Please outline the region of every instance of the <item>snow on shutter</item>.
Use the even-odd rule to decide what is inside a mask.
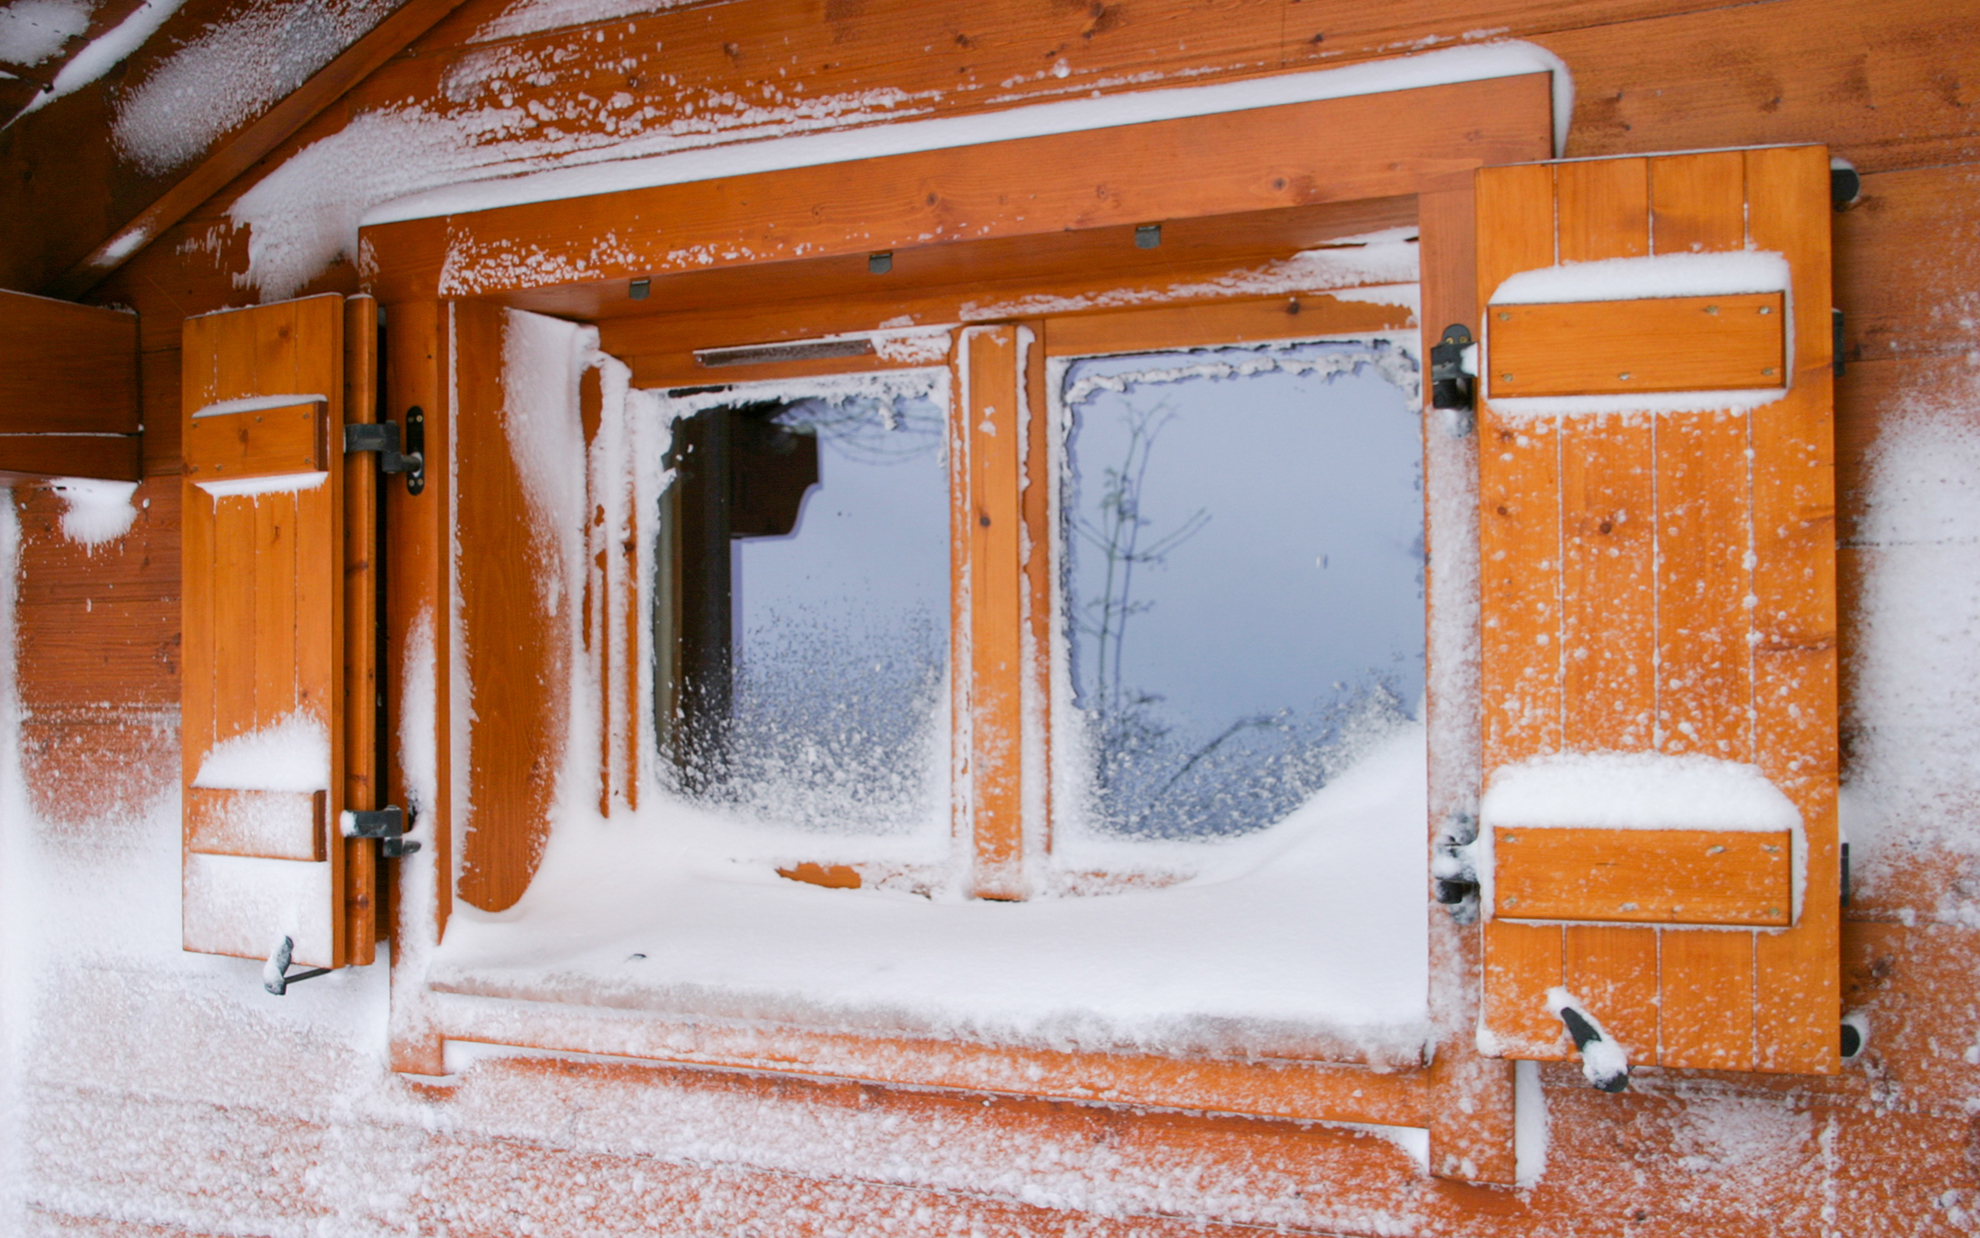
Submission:
[[[1572,1047],[1547,997],[1562,988],[1641,1064],[1829,1073],[1838,1066],[1837,668],[1835,638],[1828,152],[1818,146],[1538,164],[1481,170],[1477,182],[1479,288],[1484,309],[1480,428],[1484,769],[1485,964],[1481,1044],[1507,1056],[1559,1061]]]
[[[261,959],[283,935],[293,938],[295,965],[323,967],[369,962],[373,951],[370,844],[343,839],[336,823],[344,807],[375,808],[361,758],[359,786],[346,784],[347,722],[356,721],[361,748],[369,729],[368,709],[346,711],[347,693],[367,706],[376,688],[364,674],[346,682],[346,573],[369,580],[371,547],[345,544],[347,500],[342,435],[347,410],[369,421],[375,312],[369,300],[329,295],[188,319],[183,340],[183,620],[182,717],[184,834],[183,941],[186,950]],[[358,495],[352,534],[376,535]],[[356,389],[346,399],[346,368]],[[346,357],[346,315],[353,355]],[[351,626],[365,636],[362,614]]]

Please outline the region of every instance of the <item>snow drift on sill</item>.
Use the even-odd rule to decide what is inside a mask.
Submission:
[[[1390,1063],[1417,1061],[1426,1036],[1427,930],[1423,908],[1424,732],[1404,727],[1272,830],[1232,842],[1203,844],[1203,872],[1183,885],[1107,896],[1012,903],[927,900],[900,892],[830,890],[776,878],[771,865],[733,861],[733,831],[677,802],[645,811],[635,824],[565,819],[552,834],[541,869],[524,899],[504,914],[458,910],[429,976],[439,988],[472,993],[1059,1047],[1279,1053],[1320,1046]]]

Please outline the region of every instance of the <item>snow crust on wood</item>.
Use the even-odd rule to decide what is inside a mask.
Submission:
[[[1745,413],[1781,400],[1788,393],[1786,388],[1754,389],[1537,397],[1488,398],[1493,411],[1509,422],[1519,423],[1564,417],[1645,416],[1669,416],[1686,414]]]
[[[197,488],[217,498],[234,497],[254,498],[277,493],[296,493],[319,488],[326,483],[329,475],[326,471],[310,471],[231,479],[203,479],[193,482]]]
[[[541,32],[596,23],[671,9],[689,0],[514,0],[496,16],[477,27],[467,40],[470,44],[516,39]]]
[[[1860,519],[1852,539],[1862,571],[1849,650],[1848,728],[1853,737],[1842,792],[1843,823],[1852,847],[1852,879],[1859,893],[1875,898],[1891,877],[1926,856],[1951,855],[1969,863],[1980,856],[1980,838],[1971,817],[1973,771],[1980,768],[1980,527],[1980,434],[1973,418],[1980,409],[1980,362],[1935,362],[1930,380],[1915,386],[1899,405],[1886,411],[1879,438],[1868,448]],[[1938,902],[1915,910],[1980,928],[1980,905],[1962,893],[1965,882],[1927,881]]]
[[[91,42],[63,65],[48,90],[38,93],[22,112],[24,116],[97,81],[143,45],[183,4],[185,0],[144,0],[123,22]]]
[[[1717,830],[1766,832],[1797,830],[1803,822],[1793,803],[1756,766],[1702,755],[1643,752],[1572,752],[1543,756],[1493,771],[1481,804],[1481,820],[1486,827]]]
[[[296,859],[310,859],[315,833],[314,795],[306,793],[252,791],[228,797],[224,816],[217,824],[209,818],[197,841],[202,851]]]
[[[218,401],[203,406],[192,414],[193,419],[244,412],[293,407],[302,404],[327,402],[327,397],[319,393],[297,393],[254,396]]]
[[[330,863],[188,853],[184,861],[184,931],[186,949],[254,959],[265,958],[271,942],[286,934],[294,940],[293,960],[299,967],[330,966],[332,959],[332,906],[338,895],[330,885]]]
[[[393,0],[314,0],[309,4],[248,6],[236,11],[229,21],[208,25],[199,37],[179,47],[119,100],[111,131],[120,153],[146,175],[159,175],[203,157],[213,142],[299,87],[397,7]]]
[[[205,755],[192,786],[206,788],[295,792],[328,790],[331,753],[328,729],[324,719],[309,710],[299,709],[272,725],[221,741]]]
[[[14,0],[4,8],[0,8],[0,73],[10,66],[30,68],[51,58],[71,40],[87,32],[92,6],[84,0]]]
[[[969,116],[906,121],[930,110],[935,100],[884,88],[829,96],[720,99],[714,108],[686,116],[669,114],[624,92],[600,99],[584,94],[572,118],[603,129],[561,133],[554,110],[540,116],[517,105],[511,84],[547,67],[509,47],[463,57],[445,81],[446,105],[412,104],[367,112],[287,158],[227,208],[234,225],[250,227],[249,266],[241,280],[268,301],[288,296],[340,257],[361,262],[359,225],[817,165],[909,152],[1540,72],[1553,75],[1557,151],[1571,110],[1573,85],[1563,62],[1538,45],[1508,40],[1326,70],[1058,101]],[[593,261],[603,261],[615,242],[607,237]],[[542,254],[519,253],[514,262],[542,262]],[[581,263],[568,278],[588,278]]]
[[[1789,289],[1789,266],[1780,252],[1749,250],[1708,253],[1684,252],[1563,264],[1516,273],[1503,281],[1488,300],[1494,305],[1586,302],[1783,292]]]
[[[63,497],[64,509],[60,524],[64,537],[81,545],[92,548],[120,539],[129,531],[139,511],[133,502],[138,483],[94,479],[64,478],[50,482],[48,487]]]
[[[1538,1184],[1545,1174],[1550,1131],[1545,1095],[1539,1076],[1539,1063],[1529,1060],[1517,1060],[1515,1064],[1515,1182],[1519,1188],[1530,1188]]]

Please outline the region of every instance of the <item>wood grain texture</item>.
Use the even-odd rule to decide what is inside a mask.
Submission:
[[[505,428],[503,327],[506,311],[486,303],[463,303],[455,309],[458,407],[455,447],[460,487],[456,519],[462,650],[475,705],[468,741],[470,812],[459,824],[462,846],[456,892],[466,903],[486,911],[503,911],[523,895],[542,858],[557,770],[562,768],[570,696],[545,686],[566,683],[572,671],[567,622],[542,603],[551,594],[538,574],[564,570],[560,539],[581,538],[583,530],[542,528],[531,509]],[[582,440],[568,444],[573,463],[582,459]]]
[[[1564,927],[1563,985],[1623,1048],[1632,1063],[1657,1061],[1659,1038],[1658,936],[1656,929],[1577,924]]]
[[[369,227],[362,232],[376,263],[371,284],[381,297],[493,295],[564,283],[610,281],[701,268],[899,249],[936,242],[1029,235],[1409,194],[1485,165],[1546,155],[1549,102],[1544,75],[1444,86],[879,158],[852,165],[826,165]],[[527,266],[503,258],[522,236],[542,255]],[[595,238],[609,229],[618,239],[610,258],[596,255]],[[1324,145],[1302,140],[1315,131],[1337,135]],[[1186,162],[1193,175],[1175,178],[1169,170]]]
[[[1693,830],[1520,829],[1502,824],[1494,833],[1496,914],[1517,919],[1682,924],[1686,923],[1784,927],[1791,922],[1793,871],[1791,838],[1789,833]]]
[[[1322,293],[1169,308],[1056,317],[1044,348],[1049,356],[1094,355],[1126,351],[1152,351],[1260,341],[1308,338],[1322,335],[1401,330],[1415,325],[1415,315],[1402,306],[1346,301]]]
[[[969,885],[977,898],[1022,898],[1028,891],[1024,851],[1023,686],[1027,671],[1022,641],[1028,580],[1022,561],[1022,533],[1020,381],[1017,327],[992,327],[965,330],[957,347],[966,351],[966,391],[960,395],[958,411],[968,438],[967,543],[969,604],[963,657],[954,663],[971,678],[968,719],[972,865]]]
[[[351,811],[383,808],[379,709],[383,684],[379,677],[379,476],[372,457],[361,455],[347,461],[343,499],[344,540],[341,549],[344,586],[342,685],[344,728],[344,804]],[[344,424],[370,424],[378,421],[378,308],[374,299],[361,295],[345,300],[343,379]],[[346,952],[352,966],[373,964],[381,927],[381,901],[378,891],[378,846],[368,841],[340,838],[337,844],[344,849]]]
[[[140,429],[136,314],[0,290],[0,433],[46,433],[136,434]]]
[[[344,807],[343,574],[343,456],[328,450],[328,427],[342,420],[345,306],[333,296],[190,319],[186,327],[182,436],[192,445],[193,467],[181,480],[189,645],[181,687],[185,834],[187,855],[213,845],[235,855],[263,807],[256,797],[229,796],[224,803],[192,786],[215,743],[290,723],[319,726],[326,732],[325,804],[315,812],[307,848],[292,839],[274,849],[327,865],[329,941],[297,942],[299,966],[341,967],[349,960],[344,847],[328,845],[321,833]],[[262,947],[275,925],[258,926],[252,948],[231,928],[206,921],[200,902],[186,900],[185,948],[222,954]],[[207,478],[226,479],[228,466],[251,477],[327,475],[300,488],[247,495],[212,495],[198,483]],[[197,419],[190,414],[217,400],[290,395],[300,390],[322,393],[322,401]],[[214,819],[223,808],[248,815],[231,825]]]
[[[1756,935],[1737,931],[1690,931],[1658,929],[1660,956],[1660,1062],[1718,1070],[1754,1070],[1754,1031],[1756,999],[1753,958]],[[1829,1030],[1832,1044],[1836,1033],[1833,1024]]]
[[[1705,297],[1673,297],[1634,301],[1493,305],[1488,314],[1491,349],[1490,391],[1494,398],[1773,388],[1784,385],[1783,295],[1774,292]]]
[[[8,485],[55,478],[74,477],[136,482],[143,474],[140,437],[135,435],[104,436],[29,433],[25,434],[0,434],[0,475]]]
[[[1500,1055],[1543,1060],[1565,1060],[1570,1045],[1560,1020],[1547,1009],[1547,991],[1565,982],[1565,939],[1560,925],[1532,925],[1494,920],[1484,936],[1481,1013],[1482,1034],[1489,1034],[1492,1046]]]

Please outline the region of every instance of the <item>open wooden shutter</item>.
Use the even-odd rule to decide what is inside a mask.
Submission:
[[[343,838],[337,822],[344,808],[372,808],[375,678],[373,662],[375,495],[369,473],[354,467],[347,486],[342,426],[374,416],[376,309],[371,299],[329,295],[188,319],[183,330],[183,643],[184,949],[264,959],[281,936],[293,938],[296,965],[330,968],[371,962],[375,944],[373,843]]]
[[[1547,994],[1563,988],[1642,1064],[1823,1073],[1838,1069],[1837,681],[1832,457],[1829,163],[1825,147],[1795,147],[1485,168],[1477,175],[1478,279],[1483,310],[1480,441],[1483,753],[1486,908],[1482,1044],[1507,1056],[1558,1061],[1572,1050]]]

